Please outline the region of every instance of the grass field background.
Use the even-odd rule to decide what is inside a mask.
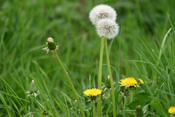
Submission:
[[[1,0],[0,3],[0,116],[32,116],[32,114],[38,116],[42,115],[65,116],[80,116],[80,112],[76,103],[74,102],[75,98],[69,85],[61,69],[52,53],[47,54],[41,49],[47,46],[46,41],[48,37],[53,37],[59,46],[58,54],[67,70],[78,93],[87,116],[92,116],[92,109],[88,99],[84,96],[83,91],[89,88],[97,87],[98,66],[99,62],[100,40],[94,27],[89,20],[89,13],[92,8],[99,4],[107,4],[115,8],[117,15],[117,21],[120,27],[119,34],[114,40],[109,40],[110,54],[110,58],[112,69],[113,77],[115,81],[116,104],[118,110],[121,98],[121,89],[118,83],[120,79],[128,77],[135,77],[142,78],[145,82],[139,91],[136,91],[135,102],[127,103],[125,108],[122,106],[121,111],[116,111],[119,116],[134,116],[135,106],[141,105],[147,116],[164,117],[171,115],[167,111],[170,106],[175,105],[175,32],[174,28],[175,22],[175,0],[68,0]],[[106,59],[104,56],[103,75],[103,88],[107,89],[103,96],[102,110],[102,115],[112,116],[112,106],[110,106],[111,101],[109,91],[107,76],[108,75],[106,63]],[[30,91],[39,91],[40,93],[36,98],[29,95],[25,92]],[[30,83],[34,80],[34,84]]]

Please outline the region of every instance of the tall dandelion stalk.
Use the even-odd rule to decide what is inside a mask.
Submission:
[[[85,115],[80,101],[77,93],[69,76],[60,59],[58,55],[56,50],[57,50],[58,47],[56,45],[53,39],[54,38],[49,37],[51,38],[48,38],[47,43],[48,45],[49,46],[43,49],[47,51],[47,54],[49,50],[53,51],[56,58],[58,62],[66,77],[73,91],[74,95],[76,99],[81,112],[82,117],[85,117]]]
[[[101,44],[100,55],[100,60],[99,67],[98,80],[98,88],[101,89],[102,75],[102,71],[103,57],[104,44],[104,40],[106,39],[102,38],[101,40]],[[99,98],[97,102],[97,113],[98,117],[101,117],[101,95],[99,95]]]
[[[100,20],[97,24],[97,33],[98,33],[100,37],[105,37],[106,39],[104,40],[105,42],[106,57],[107,61],[107,65],[110,78],[111,90],[112,98],[113,112],[113,116],[116,116],[115,100],[114,86],[112,85],[114,84],[113,81],[111,69],[110,64],[108,49],[107,39],[111,39],[115,37],[118,33],[119,27],[115,22],[115,21],[108,19],[104,19]]]
[[[109,56],[108,52],[107,39],[112,39],[118,34],[119,28],[118,24],[115,22],[117,14],[116,14],[115,10],[111,7],[107,5],[99,5],[95,7],[91,10],[91,11],[89,15],[90,20],[92,23],[92,24],[96,26],[97,32],[100,37],[101,37],[101,41],[100,58],[99,66],[98,83],[98,88],[101,89],[102,75],[102,69],[103,57],[103,53],[104,43],[105,45],[106,54],[107,60],[107,64],[110,77],[111,89],[112,98],[113,110],[113,116],[116,116],[115,99],[114,89],[113,82],[112,74],[110,66]],[[98,100],[97,107],[97,113],[98,117],[101,117],[101,95],[100,95]]]
[[[105,48],[106,52],[107,64],[110,78],[111,90],[112,96],[113,110],[113,115],[116,115],[115,109],[116,111],[115,104],[115,95],[114,90],[113,81],[111,69],[110,64],[108,51],[107,40],[105,40]]]

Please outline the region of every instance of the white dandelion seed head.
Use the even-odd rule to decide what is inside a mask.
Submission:
[[[119,32],[119,28],[118,24],[114,21],[109,19],[104,19],[100,20],[97,24],[96,29],[97,27],[97,32],[99,36],[104,38],[111,39],[112,39],[117,36],[118,32]]]
[[[91,10],[89,16],[90,20],[94,26],[95,25],[96,25],[99,20],[104,19],[110,19],[114,21],[116,20],[117,15],[115,10],[111,7],[110,6],[101,4],[102,5],[99,5],[95,7]]]

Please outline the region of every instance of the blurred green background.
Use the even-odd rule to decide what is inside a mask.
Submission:
[[[100,39],[97,34],[95,28],[89,20],[89,11],[95,6],[99,4],[107,4],[113,7],[117,13],[117,18],[116,22],[120,25],[119,35],[113,40],[109,40],[111,65],[113,66],[113,72],[114,80],[118,82],[122,78],[133,76],[142,77],[143,74],[147,78],[152,78],[153,72],[152,74],[153,69],[148,65],[139,68],[140,72],[133,61],[149,59],[152,63],[156,63],[155,59],[158,55],[160,46],[164,36],[170,27],[174,31],[171,34],[171,40],[168,41],[169,45],[174,43],[175,6],[175,0],[1,0],[0,3],[0,76],[6,81],[19,97],[25,98],[26,94],[25,91],[29,90],[32,79],[37,80],[42,83],[45,83],[44,87],[51,96],[62,97],[59,92],[64,92],[71,97],[74,97],[65,79],[65,77],[52,53],[47,54],[41,49],[47,46],[46,41],[48,37],[53,37],[59,46],[58,53],[64,65],[68,71],[76,88],[80,95],[84,95],[81,92],[87,88],[91,88],[95,85],[89,84],[89,79],[97,81],[100,44]],[[0,90],[7,92],[4,82],[0,79]],[[166,51],[164,54],[168,57],[175,56],[175,51]],[[168,61],[165,56],[162,60],[162,65],[166,65]],[[107,70],[105,67],[104,70],[103,79],[107,78]],[[106,59],[104,56],[104,68],[106,63]],[[170,59],[171,63],[174,63],[174,59]],[[168,50],[169,46],[164,47]],[[2,108],[2,112],[6,112]]]

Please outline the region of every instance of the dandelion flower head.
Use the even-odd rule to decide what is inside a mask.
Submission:
[[[101,4],[102,5],[99,5],[95,7],[91,10],[89,16],[90,20],[94,26],[95,25],[96,25],[99,20],[104,19],[110,19],[114,21],[116,20],[116,15],[117,17],[116,11],[111,7],[110,6]]]
[[[93,97],[95,97],[101,94],[102,92],[102,90],[94,88],[92,89],[88,89],[83,92],[86,96]]]
[[[130,77],[120,80],[119,84],[120,82],[121,85],[119,86],[132,87],[132,86],[137,87],[135,86],[139,84],[136,80],[136,79],[132,77]],[[142,85],[144,83],[142,79],[138,79]]]
[[[96,25],[98,35],[103,38],[112,39],[116,36],[117,36],[118,32],[119,32],[119,28],[118,24],[114,21],[109,19],[104,19],[100,20],[97,24],[97,27]]]
[[[175,114],[175,106],[171,106],[168,111],[169,113],[174,114]]]

